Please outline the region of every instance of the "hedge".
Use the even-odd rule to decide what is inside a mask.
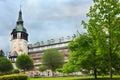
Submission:
[[[0,80],[28,80],[28,76],[24,74],[12,74],[10,75],[6,75],[0,76]]]
[[[12,72],[13,74],[20,73],[20,70],[18,69],[13,69]]]

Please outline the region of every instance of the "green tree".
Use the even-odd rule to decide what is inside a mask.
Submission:
[[[4,57],[4,53],[3,50],[0,50],[0,57]]]
[[[56,71],[60,73],[63,73],[63,69],[61,68],[57,68]]]
[[[97,79],[97,74],[104,75],[108,74],[109,73],[108,70],[108,66],[109,68],[108,61],[107,63],[109,56],[108,58],[108,53],[105,52],[107,51],[103,51],[101,55],[100,52],[98,48],[96,48],[96,45],[93,38],[88,34],[82,34],[71,42],[69,43],[68,48],[69,48],[71,52],[70,53],[70,58],[68,62],[68,63],[65,64],[63,68],[63,71],[66,73],[70,73],[78,71],[80,71],[84,73],[88,73],[87,74],[91,72],[92,70],[94,77],[95,75],[95,79]],[[115,69],[114,73],[115,72],[119,70],[119,67],[118,67],[120,64],[119,65],[120,56],[116,54],[115,54],[111,56],[116,59],[113,59],[113,64],[116,65],[117,63],[117,66],[113,66],[113,69]],[[116,72],[118,73],[120,72]]]
[[[63,68],[57,68],[56,71],[57,72],[61,73],[58,75],[64,76],[63,73]]]
[[[39,71],[43,72],[43,71],[47,70],[47,66],[43,65],[39,66]]]
[[[71,62],[72,61],[72,59],[69,60],[66,64],[63,65],[63,73],[72,73],[72,72],[76,72],[81,70],[78,69],[80,67],[74,64]],[[70,57],[71,58],[71,57]]]
[[[93,37],[95,41],[96,47],[98,49],[97,52],[101,54],[104,51],[109,54],[108,59],[109,57],[109,66],[110,80],[112,80],[112,69],[114,65],[113,64],[112,60],[113,60],[112,58],[113,54],[118,54],[118,53],[120,49],[119,41],[120,39],[119,34],[120,36],[120,24],[119,26],[120,20],[120,15],[119,17],[120,11],[120,1],[118,0],[93,0],[94,4],[94,6],[91,6],[90,9],[89,13],[87,13],[87,17],[89,17],[89,20],[86,24],[84,21],[82,22],[84,26],[87,30],[89,34]]]
[[[19,69],[23,69],[24,72],[24,74],[26,70],[29,70],[33,68],[34,67],[32,58],[29,57],[29,55],[23,54],[19,56],[18,56],[16,61],[16,65]]]
[[[100,58],[96,55],[96,47],[93,41],[92,37],[87,34],[82,34],[84,35],[81,35],[75,39],[71,42],[69,43],[68,47],[70,50],[71,51],[70,56],[69,62],[66,64],[65,64],[63,68],[64,72],[69,73],[79,71],[90,73],[91,70],[93,70],[95,78],[97,78],[97,66],[98,62],[96,61]]]
[[[42,56],[42,63],[48,67],[48,68],[52,70],[52,72],[56,70],[58,68],[62,67],[64,62],[64,55],[57,50],[55,49],[49,49],[47,50],[46,50]],[[53,76],[54,76],[54,75],[53,74]]]
[[[42,73],[46,70],[47,70],[47,66],[43,65],[40,65],[39,67],[39,71],[43,72]]]
[[[0,72],[4,73],[8,73],[12,71],[13,67],[12,63],[11,62],[11,61],[6,58],[2,57],[0,57]]]

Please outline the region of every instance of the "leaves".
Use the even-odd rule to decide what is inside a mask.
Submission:
[[[109,70],[108,72],[109,67],[112,67],[110,68],[115,70],[113,71],[117,71],[118,67],[114,67],[117,66],[119,66],[119,63],[116,64],[116,62],[120,60],[120,53],[119,55],[120,49],[120,24],[119,26],[120,20],[120,1],[118,0],[93,0],[94,4],[94,5],[90,7],[89,12],[85,15],[90,18],[88,22],[82,21],[82,24],[84,27],[88,32],[87,36],[86,34],[81,35],[70,43],[68,47],[71,51],[70,55],[70,59],[68,63],[66,63],[66,66],[70,69],[69,66],[75,66],[78,68],[79,68],[84,71],[84,70],[88,72],[94,68],[95,67],[97,68],[98,72],[108,74]],[[70,72],[75,70],[73,69],[71,70],[72,71],[67,71]],[[111,66],[108,64],[112,63],[112,65]],[[111,57],[111,61],[110,59]]]
[[[95,46],[91,36],[88,35],[88,34],[85,34],[81,35],[71,42],[69,44],[68,48],[71,50],[69,62],[65,64],[63,68],[64,72],[69,73],[77,71],[81,71],[79,70],[84,69],[91,71],[89,70],[93,69],[93,66],[95,58],[94,53],[95,53],[94,49],[95,51]]]
[[[30,58],[30,56],[25,54],[21,54],[21,55],[17,57],[16,64],[17,67],[24,70],[29,70],[33,68],[34,67],[32,58]]]
[[[63,67],[62,66],[64,62],[64,55],[63,54],[58,52],[58,50],[54,49],[49,49],[45,51],[42,57],[42,63],[47,66],[47,67],[53,71],[55,71],[56,67],[57,68]]]
[[[6,59],[8,58],[0,57],[0,72],[4,72],[2,73],[7,72],[11,72],[13,68],[12,63],[11,64],[10,60]]]
[[[88,33],[92,38],[94,42],[94,47],[96,48],[95,50],[95,54],[100,56],[99,58],[103,61],[98,63],[105,65],[103,64],[108,65],[107,62],[104,60],[107,60],[109,63],[110,64],[112,63],[112,64],[113,65],[109,65],[110,69],[112,70],[113,66],[116,71],[115,65],[117,64],[114,64],[113,62],[120,59],[120,56],[116,56],[116,58],[117,59],[111,59],[115,57],[115,56],[112,56],[118,54],[120,50],[120,46],[119,44],[120,36],[119,38],[120,32],[119,33],[120,29],[120,24],[119,26],[120,20],[120,1],[118,0],[93,0],[94,4],[94,6],[91,6],[89,12],[88,14],[87,12],[87,17],[89,17],[89,22],[87,23],[86,24],[83,20],[83,27],[84,25],[86,30],[87,28]],[[108,66],[97,66],[102,69],[100,70],[103,71],[103,68],[107,68]],[[106,59],[105,58],[104,56],[106,56]],[[107,69],[104,70],[108,71]],[[111,75],[111,70],[110,72]]]
[[[47,70],[47,66],[43,65],[40,65],[39,67],[39,71],[43,72],[43,71]]]
[[[4,57],[4,53],[3,50],[0,50],[0,57]]]

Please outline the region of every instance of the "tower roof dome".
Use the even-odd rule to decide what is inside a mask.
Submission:
[[[21,25],[16,25],[15,29],[17,33],[18,32],[26,32],[26,29]]]
[[[27,33],[27,30],[24,28],[23,23],[24,22],[22,18],[22,13],[21,9],[20,9],[17,22],[16,21],[16,26],[13,30],[11,34],[13,34],[15,31],[15,33],[18,32],[22,32]]]
[[[11,33],[12,37],[12,41],[14,39],[23,39],[27,41],[28,41],[28,35],[27,31],[24,26],[23,23],[24,22],[22,18],[22,13],[21,9],[20,9],[18,17],[18,20],[16,22],[16,26],[14,28]]]

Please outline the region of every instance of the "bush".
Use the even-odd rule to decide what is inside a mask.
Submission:
[[[13,68],[12,73],[20,73],[20,70],[18,69],[14,69]]]
[[[8,75],[13,73],[11,72],[0,72],[0,76],[4,75]]]
[[[0,80],[28,80],[28,76],[24,74],[10,74],[12,75],[8,75],[0,76]]]
[[[6,73],[7,74],[11,72],[13,68],[13,66],[10,60],[6,58],[2,57],[0,57],[0,72],[1,72],[5,74]]]

